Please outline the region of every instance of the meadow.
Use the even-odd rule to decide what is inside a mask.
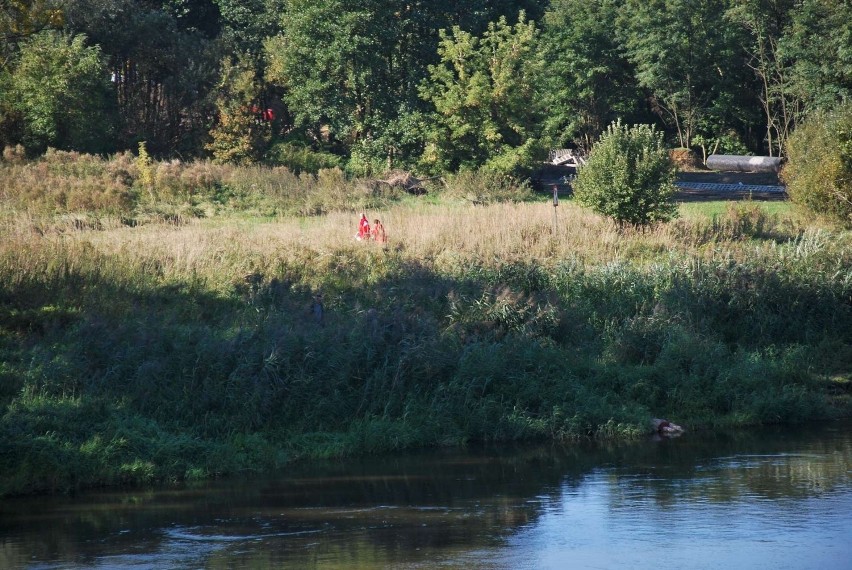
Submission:
[[[201,479],[238,472],[278,470],[299,459],[473,442],[641,437],[651,432],[651,418],[665,417],[692,430],[820,420],[849,415],[852,372],[852,232],[800,214],[788,204],[745,202],[682,205],[679,219],[648,229],[624,229],[564,199],[557,209],[526,185],[500,176],[464,174],[429,183],[419,196],[370,180],[350,180],[337,170],[297,175],[280,168],[218,166],[208,163],[140,163],[127,154],[105,159],[55,151],[33,162],[7,151],[0,172],[0,495],[71,490],[83,487]],[[390,236],[386,245],[354,240],[359,212],[382,220]],[[322,299],[322,320],[313,308]]]

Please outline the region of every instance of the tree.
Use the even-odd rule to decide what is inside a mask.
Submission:
[[[441,31],[438,52],[441,62],[429,67],[429,77],[421,84],[421,96],[434,105],[434,122],[427,135],[427,147],[422,161],[433,170],[488,167],[507,172],[526,165],[541,151],[539,144],[540,109],[536,104],[536,86],[543,64],[538,47],[536,25],[521,15],[517,24],[509,25],[504,17],[489,25],[482,37],[478,38],[456,26],[449,32]]]
[[[61,26],[61,11],[57,9],[53,0],[4,0],[0,5],[0,147],[19,144],[23,136],[23,119],[20,113],[15,107],[11,86],[10,67],[14,62],[18,52],[18,45],[37,33],[45,29],[54,29]]]
[[[637,125],[630,127],[614,121],[592,149],[587,163],[579,170],[574,186],[574,196],[578,203],[615,220],[620,225],[641,226],[660,221],[666,221],[677,215],[677,206],[671,201],[676,191],[674,183],[676,169],[663,142],[663,134],[650,125]]]
[[[746,66],[753,72],[758,82],[755,95],[761,107],[765,121],[765,142],[769,156],[782,155],[789,135],[802,113],[802,98],[792,90],[790,61],[783,56],[780,46],[784,31],[790,25],[795,0],[734,0],[725,17],[746,32],[741,37]]]
[[[110,136],[109,117],[106,117],[108,86],[106,69],[98,46],[87,46],[85,36],[69,36],[59,32],[48,30],[36,34],[21,44],[19,54],[8,80],[11,107],[19,113],[23,126],[22,142],[29,152],[42,152],[50,145],[61,149],[100,152],[109,149]]]
[[[428,105],[419,95],[419,85],[428,73],[428,66],[437,63],[438,30],[456,25],[480,34],[492,19],[512,13],[517,17],[519,5],[541,14],[546,1],[542,0],[343,0],[290,0],[280,19],[281,33],[265,42],[269,81],[283,88],[283,98],[298,127],[317,143],[330,145],[343,153],[351,150],[357,164],[411,164],[411,155],[423,147],[421,133],[406,130],[420,126]]]
[[[162,10],[171,16],[175,21],[179,30],[185,33],[198,33],[209,39],[219,36],[221,29],[221,18],[217,0],[163,0],[162,5]]]
[[[247,53],[259,58],[263,55],[263,44],[266,39],[275,35],[281,31],[281,14],[287,10],[286,0],[214,0],[220,12],[222,29],[221,38],[228,45],[230,50],[241,53]]]
[[[719,130],[720,124],[737,112],[733,104],[744,83],[738,73],[742,68],[736,57],[738,41],[734,35],[738,30],[726,24],[723,19],[726,6],[725,0],[629,0],[623,4],[619,20],[618,32],[629,59],[636,67],[636,76],[640,85],[649,90],[652,106],[661,118],[676,131],[680,147],[690,147],[693,135],[706,123],[710,123],[706,128]]]
[[[791,81],[795,94],[805,102],[805,111],[820,109],[826,110],[852,98],[852,14],[852,3],[847,0],[800,0],[793,11],[790,25],[780,43],[781,53],[792,62]]]
[[[18,43],[45,29],[56,29],[62,26],[62,12],[59,6],[59,0],[5,0],[0,6],[0,49],[0,69],[4,68]]]
[[[390,12],[396,2],[380,2],[376,0],[359,0],[352,2],[341,0],[292,0],[282,18],[283,33],[270,39],[265,44],[269,67],[266,78],[285,89],[283,97],[298,125],[327,130],[329,136],[339,140],[354,141],[367,135],[375,117],[389,113],[392,69],[390,56],[393,52],[390,38],[395,34],[396,20]]]
[[[546,132],[559,147],[574,143],[588,149],[608,124],[617,119],[647,119],[641,107],[642,93],[637,83],[633,66],[625,57],[613,31],[616,27],[619,2],[615,0],[554,0],[544,19],[543,43],[546,63],[542,95],[547,112],[544,119]]]
[[[441,2],[440,12],[444,14],[446,27],[457,26],[477,36],[481,35],[486,31],[489,24],[497,21],[502,17],[513,23],[518,14],[523,12],[528,19],[537,21],[542,17],[549,2],[548,0],[445,0]]]
[[[218,122],[211,131],[211,140],[205,148],[212,153],[216,161],[245,164],[257,161],[266,149],[271,137],[271,129],[269,121],[262,120],[259,97],[261,88],[256,79],[254,69],[250,62],[235,62],[230,57],[223,62],[217,102]]]
[[[216,45],[186,21],[188,29],[182,30],[175,17],[153,2],[141,0],[65,0],[66,29],[76,33],[84,33],[93,44],[99,45],[108,63],[114,99],[119,111],[119,147],[133,149],[140,140],[146,140],[153,155],[178,153],[189,155],[200,153],[201,142],[207,135],[213,104],[211,92],[216,82],[219,58]]]

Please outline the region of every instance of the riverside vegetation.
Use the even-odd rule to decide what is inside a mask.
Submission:
[[[631,437],[648,432],[652,416],[666,417],[692,430],[848,416],[852,367],[852,232],[757,203],[715,204],[715,214],[682,204],[678,220],[640,230],[618,226],[563,199],[553,232],[553,207],[524,186],[498,175],[456,174],[419,197],[369,180],[348,180],[338,169],[297,176],[284,169],[140,160],[125,154],[106,159],[55,150],[32,162],[9,149],[0,170],[0,495],[96,486],[203,478],[242,471],[278,469],[294,459],[481,441]],[[382,220],[389,232],[388,248],[352,240],[359,210]],[[326,318],[319,324],[309,310],[313,296],[323,294]]]

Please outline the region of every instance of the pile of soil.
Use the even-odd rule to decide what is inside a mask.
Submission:
[[[406,188],[420,184],[420,181],[409,172],[405,171],[391,171],[386,179],[380,181],[391,186]]]
[[[677,148],[669,151],[669,155],[677,167],[679,171],[687,171],[700,170],[704,168],[695,153],[691,149],[685,148]]]
[[[381,180],[377,180],[377,182],[402,189],[409,193],[416,194],[422,194],[426,192],[424,184],[429,178],[423,179],[417,178],[410,172],[399,170],[389,172],[385,179]]]

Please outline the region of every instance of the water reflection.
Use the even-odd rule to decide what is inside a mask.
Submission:
[[[0,503],[0,568],[431,568],[437,566],[452,568],[650,568],[659,566],[699,568],[848,568],[852,555],[852,426],[849,422],[805,429],[688,435],[677,440],[522,448],[450,450],[298,466],[274,478],[233,480],[177,489],[95,493],[69,498],[14,499]]]

